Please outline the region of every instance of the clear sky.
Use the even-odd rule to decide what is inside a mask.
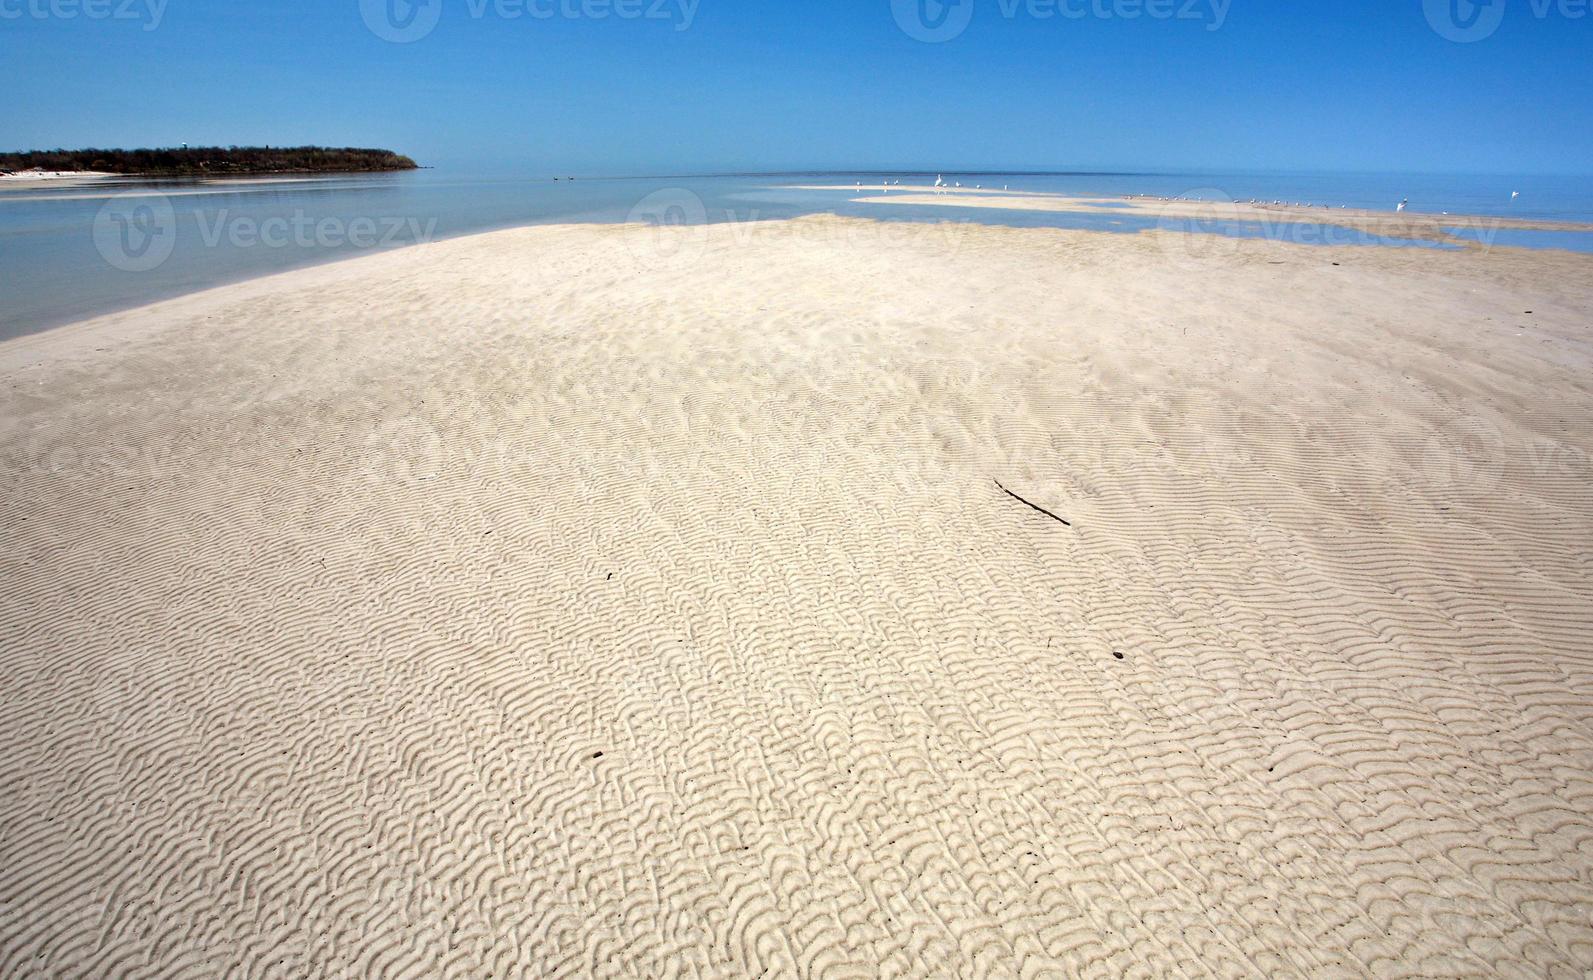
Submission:
[[[1593,174],[1593,15],[1581,0],[1123,0],[740,0],[419,0],[108,0],[0,0],[6,88],[0,149],[193,144],[335,144],[392,147],[428,165],[580,173],[660,173],[818,168],[1046,169],[1097,168]]]

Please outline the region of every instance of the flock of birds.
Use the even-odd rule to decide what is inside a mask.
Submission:
[[[959,181],[948,185],[943,175],[938,175],[934,187],[935,191],[942,194],[951,189],[955,188],[959,189],[963,186]],[[894,181],[885,181],[880,185],[882,192],[888,194],[892,186],[900,186],[902,180],[898,179]],[[864,189],[863,183],[859,180],[856,184],[856,190],[860,192]],[[975,184],[973,189],[982,189],[982,184]],[[1009,185],[1003,185],[1004,192],[1009,189]]]

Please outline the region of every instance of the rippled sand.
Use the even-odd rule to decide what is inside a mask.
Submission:
[[[257,280],[0,346],[0,976],[1087,976],[1582,975],[1593,967],[1593,259],[1554,253],[1313,248],[1192,236],[881,224],[817,217],[747,228],[537,228],[493,233]]]

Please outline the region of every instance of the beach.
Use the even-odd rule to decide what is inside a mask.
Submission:
[[[256,279],[0,343],[0,951],[2,976],[1297,976],[1583,976],[1593,968],[1593,256],[1496,248],[1322,247],[1218,236],[886,222],[821,216],[714,226],[563,225],[492,231]]]
[[[111,178],[116,178],[118,174],[89,171],[51,171],[32,169],[28,170],[0,172],[0,191],[11,190],[30,190],[55,187],[68,187],[93,184]]]

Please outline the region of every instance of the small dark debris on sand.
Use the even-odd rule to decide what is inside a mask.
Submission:
[[[1072,527],[1070,522],[1019,496],[1006,488],[997,480],[996,485],[1002,492],[1028,507],[1049,518],[1068,527]]]

